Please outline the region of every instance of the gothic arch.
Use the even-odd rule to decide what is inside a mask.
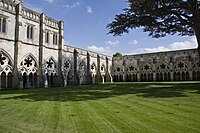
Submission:
[[[7,63],[11,66],[15,65],[14,64],[14,61],[8,52],[1,48],[0,49],[0,53],[7,57],[9,59],[9,63]]]
[[[119,65],[114,66],[114,70],[112,71],[114,71],[113,78],[114,82],[122,82],[123,80],[123,66],[122,66],[118,64]]]
[[[129,82],[134,82],[138,81],[138,76],[139,68],[137,67],[133,64],[129,64],[128,66],[127,64],[126,71],[126,81]]]
[[[148,81],[153,81],[153,72],[154,70],[152,65],[148,63],[143,63],[145,64],[141,65],[141,70],[140,68],[141,76],[140,74],[141,80],[141,81],[148,82],[146,81],[150,82]]]
[[[198,81],[196,80],[200,81],[200,65],[199,60],[197,60],[193,63],[192,68],[192,79],[196,81]]]
[[[51,57],[46,58],[45,62],[43,66],[43,73],[45,77],[45,87],[52,86],[56,86],[57,84],[57,78],[58,80],[57,75],[57,71],[58,73],[57,68],[57,63],[54,57],[53,56],[49,56]]]
[[[93,74],[96,75],[97,71],[97,64],[96,66],[95,62],[92,62],[90,67],[90,71],[93,76]]]
[[[180,60],[176,62],[173,67],[174,69],[174,73],[173,77],[174,75],[174,80],[176,81],[180,81],[189,80],[189,67],[188,63],[187,63],[184,61],[182,60]]]
[[[87,81],[85,74],[86,72],[87,67],[86,63],[86,59],[84,58],[83,59],[79,59],[78,61],[78,65],[77,67],[78,73],[79,82],[80,86],[82,83],[86,83]]]
[[[33,74],[37,73],[38,64],[37,60],[34,55],[33,56],[30,52],[29,54],[25,55],[21,60],[19,68],[20,68],[20,73],[23,75],[25,73],[28,75],[32,73]]]
[[[101,64],[100,69],[100,71],[101,75],[105,75],[106,71],[106,67],[105,64]]]
[[[170,65],[165,62],[166,61],[162,61],[158,63],[157,62],[155,70],[156,72],[156,81],[170,81],[171,80],[170,73],[170,69],[171,71],[170,66]]]
[[[69,79],[71,79],[70,75],[69,77],[69,72],[71,71],[72,67],[72,62],[70,58],[65,58],[64,60],[63,58],[62,67],[62,73],[64,80],[64,86],[68,86],[66,85],[69,84]]]
[[[21,60],[19,68],[20,78],[21,86],[21,88],[23,84],[23,88],[29,87],[33,87],[37,86],[37,82],[38,64],[36,58],[30,53],[26,55],[21,59]]]
[[[13,63],[10,56],[7,52],[2,49],[0,49],[0,88],[8,88],[12,87],[12,79]]]

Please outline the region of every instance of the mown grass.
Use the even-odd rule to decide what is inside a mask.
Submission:
[[[41,88],[18,90],[0,90],[0,133],[8,132],[21,133],[55,133],[80,132],[86,133],[101,132],[105,133],[116,132],[167,132],[181,133],[186,132],[186,133],[190,132],[194,133],[200,132],[200,82],[178,82],[166,83],[159,82],[161,83],[119,83],[107,84],[86,85],[77,87],[55,88]]]

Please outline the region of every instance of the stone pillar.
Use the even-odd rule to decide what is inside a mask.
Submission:
[[[20,85],[19,88],[22,89],[24,88],[23,83],[23,75],[21,73],[17,76],[19,76],[19,81]]]
[[[97,55],[97,69],[96,78],[96,82],[102,82],[100,70],[100,57],[101,56]]]
[[[104,74],[102,77],[102,82],[104,85]]]
[[[91,68],[90,63],[90,55],[87,51],[87,67],[86,71],[87,81],[88,84],[93,84],[93,78],[90,71]]]
[[[191,71],[189,71],[189,80],[191,80],[192,82],[193,78],[192,79],[193,75],[192,77],[193,73],[192,71]]]
[[[114,82],[112,80],[112,76],[110,75],[109,64],[109,60],[107,56],[106,58],[106,66],[105,75],[106,81],[104,82],[112,82],[110,83]],[[113,64],[113,63],[112,62],[112,64]]]
[[[137,77],[139,83],[140,81],[140,73],[137,73]]]
[[[67,85],[67,77],[66,73],[63,74],[64,82],[64,87],[68,86]]]
[[[92,85],[96,84],[95,83],[95,74],[92,74]]]
[[[62,70],[61,71],[62,65],[62,52],[64,40],[64,23],[65,22],[61,21],[59,23],[59,36],[58,51],[58,85],[61,86],[63,85],[63,81]]]
[[[73,81],[74,83],[72,84],[77,85],[79,84],[79,78],[77,70],[77,66],[78,64],[77,59],[78,53],[76,49],[74,49],[74,66],[73,70],[74,72]]]
[[[40,16],[40,26],[39,41],[39,64],[38,73],[39,79],[39,83],[38,83],[41,88],[42,86],[43,88],[44,84],[45,75],[43,75],[43,67],[42,67],[44,64],[43,59],[44,43],[44,38],[45,40],[44,36],[45,26],[44,20],[45,22],[45,16],[43,12]]]
[[[123,71],[123,82],[126,82],[126,76],[127,72],[126,71],[126,66],[125,68],[126,64],[126,62],[127,61],[123,60],[123,69],[122,67]]]
[[[48,80],[46,72],[44,75],[44,87],[47,88],[48,88]]]
[[[15,22],[15,36],[14,40],[15,38],[14,47],[14,61],[13,72],[13,76],[12,80],[13,82],[12,87],[15,88],[19,88],[19,83],[18,70],[17,65],[18,67],[18,54],[19,50],[18,47],[20,43],[20,24],[22,17],[21,15],[22,11],[22,6],[20,2],[17,6],[16,4],[16,15],[15,19],[16,17]]]
[[[171,75],[170,79],[171,77],[171,81],[174,81],[174,73],[172,72],[170,72],[170,77]]]
[[[156,73],[154,71],[153,76],[153,80],[155,83],[156,79]]]

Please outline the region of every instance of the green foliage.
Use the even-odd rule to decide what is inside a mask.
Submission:
[[[94,133],[99,132],[99,133],[122,132],[167,132],[165,133],[177,132],[186,133],[191,132],[195,133],[199,132],[200,122],[199,123],[200,113],[200,82],[174,82],[166,83],[168,82],[156,83],[129,83],[125,82],[123,83],[103,84],[68,87],[66,88],[42,88],[18,90],[0,90],[0,133],[5,133],[9,132],[14,133],[64,133],[69,132]]]
[[[114,54],[113,57],[120,57],[124,56],[120,53],[118,52]]]
[[[120,35],[124,33],[128,33],[130,29],[132,29],[142,27],[144,31],[145,32],[149,32],[149,36],[156,37],[156,38],[163,37],[170,34],[171,35],[177,34],[183,36],[187,35],[189,36],[198,35],[200,38],[200,1],[198,0],[128,0],[129,5],[130,6],[124,9],[124,13],[117,15],[116,14],[115,20],[107,25],[109,29],[109,33],[115,35]]]

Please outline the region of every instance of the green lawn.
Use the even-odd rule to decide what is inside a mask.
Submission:
[[[0,90],[0,133],[8,132],[15,133],[52,133],[69,133],[82,132],[87,133],[100,132],[104,133],[121,132],[159,132],[175,133],[180,132],[193,133],[200,132],[200,82],[182,82],[164,83],[128,83],[98,84],[93,86],[87,85],[77,87],[57,88],[41,88],[18,90]]]

